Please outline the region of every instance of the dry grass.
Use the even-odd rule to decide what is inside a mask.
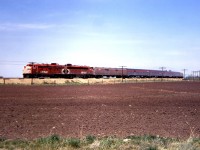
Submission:
[[[30,149],[30,150],[34,149],[55,150],[53,149],[66,150],[71,150],[76,149],[87,150],[91,149],[102,150],[122,150],[126,149],[127,150],[131,149],[138,150],[199,150],[200,148],[200,139],[190,137],[188,140],[182,140],[178,139],[166,138],[155,136],[146,135],[142,136],[132,136],[122,139],[123,138],[109,137],[97,138],[92,136],[88,136],[82,139],[74,138],[61,138],[61,137],[57,135],[53,135],[51,136],[46,138],[42,138],[33,140],[19,140],[21,139],[14,140],[10,140],[4,139],[0,140],[0,149],[6,150],[9,149],[16,149],[20,150],[25,149]]]
[[[64,79],[58,78],[52,79],[54,78],[38,79],[32,79],[14,78],[8,78],[4,79],[0,79],[0,84],[12,84],[29,85],[33,84],[40,85],[50,84],[55,85],[53,84],[62,85],[66,85],[83,84],[113,84],[122,83],[122,79],[120,78],[114,78],[102,79],[104,78],[98,79],[93,78],[85,79],[78,78],[72,79]],[[182,79],[175,79],[167,78],[163,79],[159,78],[149,78],[151,79],[145,78],[130,78],[126,79],[123,79],[123,83],[129,83],[146,82],[167,82],[178,81],[182,81]]]

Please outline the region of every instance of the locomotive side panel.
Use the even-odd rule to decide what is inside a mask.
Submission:
[[[103,76],[110,77],[122,77],[122,74],[124,78],[125,77],[127,76],[127,69],[124,68],[122,72],[122,68],[109,68],[99,67],[95,67],[94,70],[94,74],[96,78],[105,77]]]
[[[80,77],[84,78],[93,77],[94,75],[94,71],[93,67],[85,66],[81,66],[69,65],[71,66],[67,65],[66,65],[64,69],[65,76],[71,78],[76,77]]]
[[[108,76],[109,74],[109,69],[108,68],[100,67],[94,67],[94,74],[96,78],[102,78],[104,76]]]
[[[149,70],[139,69],[129,69],[127,70],[128,72],[128,77],[151,77],[153,74],[154,73]]]

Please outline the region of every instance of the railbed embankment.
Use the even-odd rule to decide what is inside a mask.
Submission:
[[[127,78],[122,80],[121,78],[99,78],[101,79],[91,78],[86,79],[78,78],[71,79],[55,78],[46,78],[42,79],[36,78],[31,79],[21,78],[1,78],[0,80],[0,84],[3,85],[17,84],[22,85],[34,85],[32,84],[39,85],[51,84],[60,85],[64,85],[83,84],[111,84],[124,83],[128,83],[153,82],[178,82],[183,81],[183,79],[175,78]]]

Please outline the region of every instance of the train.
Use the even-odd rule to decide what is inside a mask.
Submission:
[[[112,77],[119,78],[183,78],[183,74],[184,73],[165,70],[160,70],[140,69],[135,69],[120,67],[120,68],[100,67],[83,66],[77,65],[68,64],[64,65],[60,65],[57,63],[44,64],[42,63],[30,63],[23,67],[23,78],[71,78],[69,79],[76,78],[108,78]]]

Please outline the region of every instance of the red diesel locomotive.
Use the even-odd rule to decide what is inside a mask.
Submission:
[[[113,68],[99,67],[81,66],[69,64],[65,65],[60,65],[56,63],[47,64],[43,64],[31,63],[24,66],[23,73],[23,77],[26,78],[38,78],[42,77],[59,78],[73,78],[77,77],[82,78],[100,78],[105,77],[130,78],[134,77],[145,78],[149,78],[153,77],[158,78],[183,78],[183,73],[171,71],[152,70],[142,69],[138,69],[118,68]]]
[[[86,78],[90,77],[94,75],[93,70],[93,68],[88,66],[79,66],[70,64],[64,65],[60,65],[56,63],[46,64],[36,64],[32,63],[30,64],[26,64],[28,65],[24,66],[23,73],[23,77],[26,78],[38,78],[42,77],[59,78],[72,78],[77,77]]]

